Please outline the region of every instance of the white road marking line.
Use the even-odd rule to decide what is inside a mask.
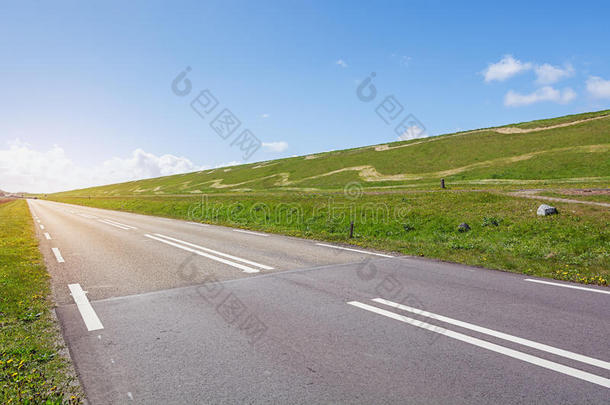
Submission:
[[[41,230],[44,230],[45,228],[45,226],[41,224],[39,225]]]
[[[237,263],[208,254],[198,250],[192,249],[188,247],[174,243],[164,239],[154,236],[147,234],[144,235],[147,237],[156,240],[175,247],[191,252],[210,259],[215,260],[220,262],[240,269],[245,272],[250,273],[255,273],[259,272],[259,270]]]
[[[98,223],[99,222],[119,228],[124,230],[128,230],[131,229],[123,226],[117,225],[115,224],[104,220],[98,219]]]
[[[525,281],[533,282],[538,283],[545,284],[562,287],[576,289],[605,294],[610,294],[610,291],[605,291],[598,289],[589,288],[583,287],[564,284],[545,281],[541,280],[531,279],[525,279]]]
[[[68,286],[71,292],[71,294],[83,319],[88,330],[89,331],[99,330],[104,328],[101,322],[87,298],[86,294],[81,288],[80,284],[69,284]]]
[[[225,257],[230,259],[248,264],[252,266],[258,267],[265,270],[273,270],[273,267],[262,264],[236,256],[221,252],[208,248],[185,241],[167,236],[162,234],[155,233],[154,235],[160,237],[182,244],[188,246],[201,250],[206,251],[219,256]]]
[[[186,222],[189,224],[201,226],[206,227],[210,225],[207,224],[200,223],[194,222]]]
[[[80,213],[76,214],[82,217],[90,219],[93,219],[98,218],[96,216],[82,213]]]
[[[52,252],[53,252],[59,264],[60,263],[64,263],[65,261],[62,256],[59,249],[57,248],[52,248]]]
[[[440,315],[379,298],[372,299],[372,301],[395,308],[440,321],[477,332],[485,334],[543,351],[560,356],[585,363],[605,369],[610,370],[610,362],[605,361],[593,358],[533,341],[515,336],[490,329],[454,319]]]
[[[394,257],[394,256],[383,254],[365,251],[363,250],[349,248],[337,246],[321,243],[316,243],[316,245],[333,248],[338,249],[346,250],[355,252],[373,255],[390,258]]]
[[[242,233],[254,235],[266,237],[270,235],[246,230],[237,229],[233,229],[233,231]]]
[[[521,352],[492,343],[460,333],[398,314],[380,308],[355,301],[351,301],[346,303],[348,304],[381,315],[424,329],[476,346],[510,357],[554,371],[605,387],[610,389],[610,379],[606,378],[570,367]]]
[[[238,261],[257,267],[267,270],[273,270],[274,268],[270,266],[265,265],[252,261],[221,252],[188,242],[160,234],[156,233],[153,235],[160,237],[179,243],[201,250],[209,252],[216,255],[226,257],[230,259]]]
[[[38,221],[36,222],[41,223],[41,220],[39,219],[36,220]]]
[[[130,225],[124,224],[117,221],[112,220],[107,218],[104,218],[105,221],[121,226],[126,227],[132,229],[137,229],[137,228]]]
[[[50,234],[46,232],[45,231],[44,235],[47,240],[51,240]]]

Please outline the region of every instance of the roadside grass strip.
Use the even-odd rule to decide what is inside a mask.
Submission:
[[[355,301],[351,301],[346,304],[374,313],[451,338],[538,366],[608,388],[610,388],[610,379],[525,353],[438,326],[374,306]],[[606,369],[609,367],[609,363],[602,360],[592,358],[532,341],[457,320],[382,299],[376,298],[371,301],[409,312],[435,320],[443,322],[513,342],[550,353]]]
[[[214,250],[188,242],[160,234],[156,233],[153,235],[145,234],[146,237],[150,238],[180,249],[226,264],[239,269],[247,273],[257,273],[261,271],[258,269],[271,270],[274,268],[273,267],[265,265]],[[247,266],[241,263],[247,264],[253,267]]]
[[[63,355],[61,333],[52,312],[54,304],[51,298],[49,278],[35,233],[35,222],[30,213],[26,199],[0,202],[0,404],[81,404],[82,394],[70,370],[68,358]]]

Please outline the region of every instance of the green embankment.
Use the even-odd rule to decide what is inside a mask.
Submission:
[[[536,209],[544,200],[525,199],[500,193],[521,188],[607,188],[610,183],[610,110],[606,110],[441,136],[269,161],[58,193],[47,197],[58,201],[235,226],[339,242],[528,274],[594,284],[607,285],[610,269],[609,210],[605,207],[557,203],[560,215],[541,218],[536,216]],[[194,210],[204,194],[207,198],[206,209],[196,215]],[[347,235],[350,219],[356,223],[356,237],[348,240]],[[457,225],[466,221],[472,228],[470,232],[458,233]],[[438,190],[441,177],[446,180],[448,190]]]
[[[441,177],[454,187],[470,187],[474,185],[533,184],[536,188],[547,184],[586,184],[599,187],[610,182],[610,110],[512,125],[513,130],[547,129],[523,133],[497,133],[508,128],[488,129],[387,144],[249,164],[78,190],[59,194],[73,196],[159,195],[264,191],[289,191],[340,190],[349,182],[359,182],[363,188],[436,188]],[[559,128],[552,126],[570,124]]]
[[[51,308],[49,279],[38,246],[34,231],[34,226],[25,200],[4,201],[0,202],[0,402],[4,404],[18,403],[22,404],[57,404],[66,403],[75,404],[81,402],[77,386],[73,385],[68,368],[68,362],[60,353],[60,332],[51,312]]]

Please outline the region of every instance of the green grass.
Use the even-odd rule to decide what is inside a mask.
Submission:
[[[522,134],[502,134],[490,129],[387,144],[389,149],[379,151],[373,146],[316,154],[313,159],[303,156],[184,174],[71,191],[59,194],[66,196],[181,195],[238,192],[243,193],[260,191],[317,190],[325,191],[340,190],[349,182],[359,182],[363,188],[377,189],[390,188],[429,188],[431,184],[436,188],[441,178],[445,178],[448,184],[480,184],[486,182],[521,184],[544,181],[554,184],[562,184],[568,181],[591,184],[597,187],[610,183],[610,110],[518,124],[521,128],[538,128],[595,117],[603,118],[563,127]]]
[[[340,193],[262,193],[246,195],[210,195],[203,201],[198,197],[169,197],[101,198],[53,197],[55,201],[233,226],[316,239],[354,244],[365,247],[398,252],[402,254],[421,256],[538,276],[565,279],[579,282],[607,285],[610,274],[610,212],[605,208],[557,203],[560,215],[545,217],[536,217],[536,209],[541,202],[489,192],[456,192],[446,191],[402,194],[371,194],[352,199]],[[349,239],[347,235],[350,219],[355,221],[355,238]],[[466,233],[459,233],[456,226],[466,221],[472,229]]]
[[[52,303],[49,298],[50,292],[49,280],[34,233],[34,226],[25,200],[5,201],[0,202],[0,294],[0,402],[4,404],[18,403],[29,404],[44,403],[48,404],[81,403],[78,388],[69,376],[67,360],[60,354],[59,329],[51,313]]]

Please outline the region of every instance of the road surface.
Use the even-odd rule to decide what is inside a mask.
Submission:
[[[540,404],[609,403],[610,397],[610,289],[537,279],[521,275],[390,254],[277,235],[37,200],[28,200],[51,277],[57,316],[81,383],[91,404],[130,403],[285,403]]]

